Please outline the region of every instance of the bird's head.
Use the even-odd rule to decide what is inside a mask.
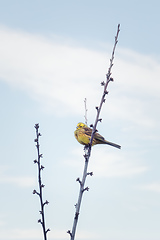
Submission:
[[[87,125],[81,122],[79,124],[78,122],[76,129],[81,129],[79,128],[87,127]]]

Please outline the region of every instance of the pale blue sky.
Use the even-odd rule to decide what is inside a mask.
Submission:
[[[77,200],[79,188],[76,178],[81,177],[84,162],[83,155],[83,146],[79,145],[75,139],[73,133],[78,122],[84,120],[84,98],[87,98],[89,124],[94,122],[96,112],[94,107],[99,104],[102,91],[100,84],[105,78],[118,23],[121,27],[112,74],[115,81],[109,85],[109,94],[101,114],[103,122],[97,126],[99,131],[108,140],[121,145],[123,149],[119,150],[106,146],[94,146],[88,169],[94,172],[93,177],[86,180],[90,190],[84,197],[78,225],[77,240],[160,240],[159,224],[160,220],[160,155],[159,151],[160,145],[160,114],[159,110],[160,100],[160,32],[159,1],[88,1],[47,1],[28,0],[10,1],[0,1],[0,74],[1,144],[0,181],[1,192],[0,205],[0,240],[31,240],[42,239],[41,226],[36,222],[39,218],[39,205],[38,198],[32,194],[33,189],[37,188],[36,175],[36,166],[32,163],[36,156],[36,149],[34,145],[35,131],[34,124],[39,122],[42,135],[41,142],[41,151],[44,155],[43,164],[46,168],[43,173],[43,179],[46,186],[43,197],[50,202],[46,209],[47,227],[52,228],[48,235],[49,240],[68,239],[67,230],[71,229],[74,215],[74,205]]]
[[[10,27],[23,30],[34,33],[41,33],[47,35],[56,34],[65,37],[73,38],[85,44],[86,42],[92,46],[95,41],[106,42],[106,37],[108,42],[112,42],[112,36],[115,32],[114,26],[121,22],[121,41],[119,44],[124,47],[128,47],[144,53],[155,54],[159,53],[158,42],[160,41],[159,32],[159,1],[137,1],[139,0],[131,1],[116,1],[108,2],[104,0],[97,1],[93,0],[83,1],[65,1],[61,0],[57,1],[52,0],[48,1],[37,0],[31,1],[21,1],[17,0],[11,1],[6,0],[5,2],[1,0],[0,19],[1,23]],[[93,43],[89,40],[92,39]]]

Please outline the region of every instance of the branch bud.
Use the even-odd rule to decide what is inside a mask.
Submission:
[[[42,206],[47,205],[50,203],[46,200],[43,204],[44,205]]]
[[[104,91],[104,95],[108,94],[109,92],[108,91]]]
[[[37,130],[39,128],[39,124],[35,124],[34,128],[35,127]]]
[[[87,175],[93,176],[93,172],[88,172]]]
[[[42,169],[46,168],[42,165],[41,164],[40,170],[44,170]]]
[[[41,195],[36,191],[36,190],[33,190],[33,194]]]
[[[48,229],[47,228],[46,233],[50,231],[50,229]]]
[[[104,80],[102,83],[101,81],[101,86],[104,86],[105,84]]]
[[[82,190],[84,192],[85,191],[89,191],[89,187],[87,187]]]
[[[40,220],[39,218],[38,223],[41,223],[42,224],[41,218]]]
[[[82,183],[80,179],[78,178],[75,180],[78,181],[80,184],[81,186]]]
[[[67,232],[72,238],[72,234],[70,230],[68,230]]]
[[[77,211],[75,214],[75,219],[78,219],[79,213]]]

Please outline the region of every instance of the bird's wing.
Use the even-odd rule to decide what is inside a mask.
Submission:
[[[103,137],[98,133],[96,132],[94,136],[95,139],[101,141],[105,141],[104,137]]]
[[[97,140],[104,141],[105,140],[104,137],[103,137],[98,133],[97,132],[94,134],[94,138]],[[88,128],[84,127],[86,128],[82,128],[86,131],[85,132],[86,135],[91,137],[92,129],[87,127]]]
[[[82,128],[82,130],[84,133],[85,134],[89,137],[91,137],[92,129],[87,127],[83,127],[85,128]]]

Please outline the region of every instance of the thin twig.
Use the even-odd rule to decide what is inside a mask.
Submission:
[[[85,116],[84,114],[85,122],[86,126],[88,121],[87,116],[87,110],[88,112],[87,105],[87,101],[86,97],[84,101],[85,109]]]
[[[97,113],[95,122],[93,127],[89,145],[84,147],[84,149],[85,155],[84,153],[85,162],[83,174],[82,181],[78,178],[78,180],[80,183],[80,189],[79,194],[78,201],[76,205],[76,210],[73,224],[72,231],[72,233],[69,229],[68,232],[70,234],[71,240],[74,240],[79,216],[82,199],[83,193],[87,190],[88,192],[89,188],[88,187],[84,187],[85,185],[86,178],[89,174],[91,176],[94,174],[87,173],[88,166],[90,155],[91,155],[92,143],[94,135],[95,134],[98,121],[99,121],[103,120],[99,118],[100,112],[102,108],[103,103],[105,103],[105,98],[108,93],[107,88],[110,81],[113,81],[113,78],[111,78],[111,70],[113,66],[113,63],[116,45],[117,45],[119,32],[120,30],[120,24],[119,24],[117,29],[117,33],[115,37],[115,42],[113,48],[112,55],[110,61],[110,65],[108,71],[108,72],[106,75],[106,82],[101,82],[101,85],[105,87],[104,88],[102,96],[99,107],[96,107]]]
[[[118,37],[120,30],[120,24],[118,24],[117,33],[115,37],[115,41],[112,53],[112,56],[110,60],[110,65],[108,71],[108,73],[106,75],[106,83],[104,83],[104,89],[100,103],[99,107],[96,107],[97,111],[97,114],[95,122],[93,127],[90,141],[90,145],[92,145],[93,137],[94,137],[94,133],[95,133],[98,121],[101,121],[101,119],[99,119],[100,112],[102,107],[103,103],[105,103],[105,98],[108,93],[107,88],[110,81],[113,81],[113,78],[111,78],[111,70],[113,66],[113,63],[115,51],[116,46],[118,42]],[[102,82],[101,85],[103,85]]]
[[[38,180],[39,192],[38,192],[35,190],[33,190],[33,194],[37,194],[39,196],[40,202],[40,211],[39,211],[41,215],[41,219],[38,220],[38,223],[41,223],[43,231],[44,239],[45,240],[47,240],[47,232],[51,230],[49,229],[46,230],[45,224],[45,220],[44,207],[46,204],[47,206],[49,202],[46,200],[47,201],[43,202],[43,193],[42,189],[46,186],[43,184],[42,183],[41,176],[41,172],[44,168],[45,167],[41,165],[41,159],[43,156],[44,155],[40,154],[40,150],[39,137],[42,135],[39,132],[39,124],[35,124],[36,132],[36,139],[34,141],[36,142],[36,146],[37,150],[38,160],[34,160],[35,165],[37,162],[38,170]]]

